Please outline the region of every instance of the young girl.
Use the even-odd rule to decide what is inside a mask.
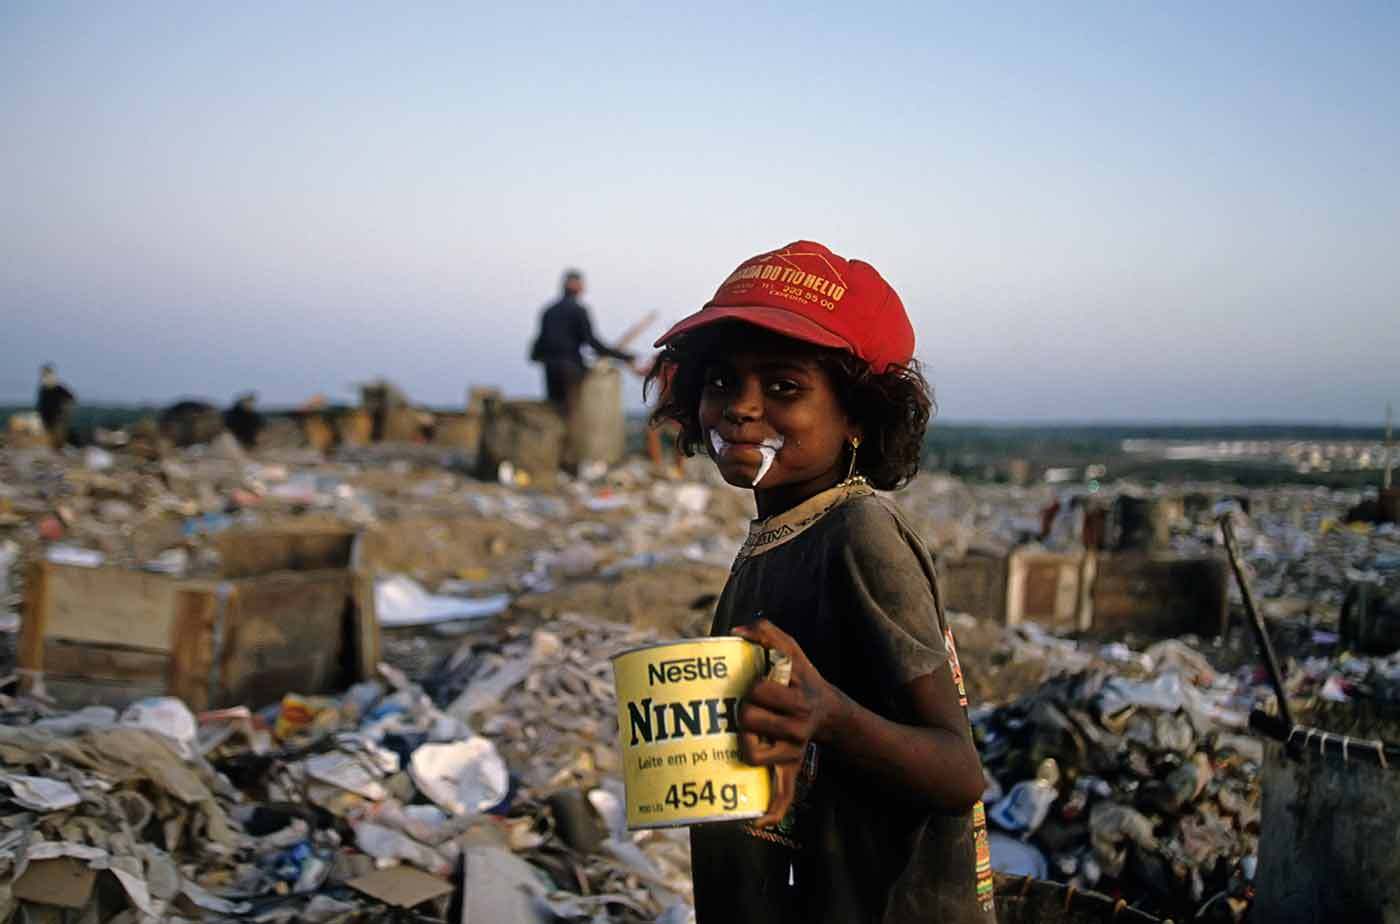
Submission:
[[[746,922],[992,922],[992,881],[980,793],[985,785],[966,716],[966,699],[929,552],[893,505],[873,492],[898,488],[915,476],[932,401],[913,355],[914,333],[898,295],[869,264],[841,258],[819,244],[801,241],[743,262],[700,311],[677,324],[657,342],[668,379],[652,422],[677,422],[683,450],[707,452],[727,482],[753,490],[758,513],[719,601],[711,634],[741,636],[792,657],[791,682],[758,681],[740,709],[741,749],[749,764],[774,766],[776,783],[768,814],[753,822],[705,824],[691,829],[697,919],[703,924]]]

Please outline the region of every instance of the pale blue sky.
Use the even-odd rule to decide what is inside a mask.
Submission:
[[[168,399],[191,393],[223,401],[248,386],[283,404],[384,373],[424,402],[454,403],[472,381],[536,393],[539,373],[524,358],[537,315],[567,264],[585,268],[597,327],[612,337],[651,307],[671,321],[698,306],[741,258],[804,236],[875,263],[908,304],[945,418],[1379,419],[1385,399],[1400,399],[1400,11],[1394,4],[1125,4],[757,6],[622,4],[583,7],[436,5],[11,2],[0,7],[0,398],[27,398],[38,362],[51,358],[84,399]]]

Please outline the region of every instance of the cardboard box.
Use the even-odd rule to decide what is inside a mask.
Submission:
[[[86,568],[34,562],[27,579],[18,661],[31,686],[39,681],[60,704],[71,706],[102,703],[119,706],[141,697],[166,694],[181,697],[194,711],[239,704],[257,708],[278,700],[286,692],[331,693],[373,673],[379,641],[366,580],[346,569],[272,573],[229,580],[184,580],[116,568]]]
[[[1190,633],[1212,637],[1223,632],[1228,622],[1228,567],[1221,557],[1186,558],[1140,554],[1114,554],[1100,557],[1092,592],[1093,613],[1092,630],[1097,635],[1119,635],[1129,632],[1149,636],[1169,637]]]

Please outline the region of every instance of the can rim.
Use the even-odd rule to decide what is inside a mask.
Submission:
[[[722,642],[726,643],[739,642],[762,649],[761,645],[735,635],[726,635],[722,636],[710,636],[691,639],[676,640],[650,643],[626,649],[608,657],[611,662],[621,657],[639,652],[657,648],[670,647],[681,645]]]
[[[764,813],[759,811],[749,813],[697,816],[684,819],[677,819],[636,825],[628,824],[628,830],[632,831],[679,827],[685,827],[708,823],[742,821],[750,820],[762,817]]]

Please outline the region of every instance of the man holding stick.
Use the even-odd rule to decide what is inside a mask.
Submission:
[[[597,356],[614,358],[634,366],[636,355],[601,342],[594,333],[587,308],[577,300],[584,290],[583,275],[577,270],[567,270],[563,276],[561,297],[543,311],[540,321],[540,329],[530,354],[531,361],[543,364],[547,397],[567,420],[571,418],[579,388],[587,371],[580,349],[586,344]]]

